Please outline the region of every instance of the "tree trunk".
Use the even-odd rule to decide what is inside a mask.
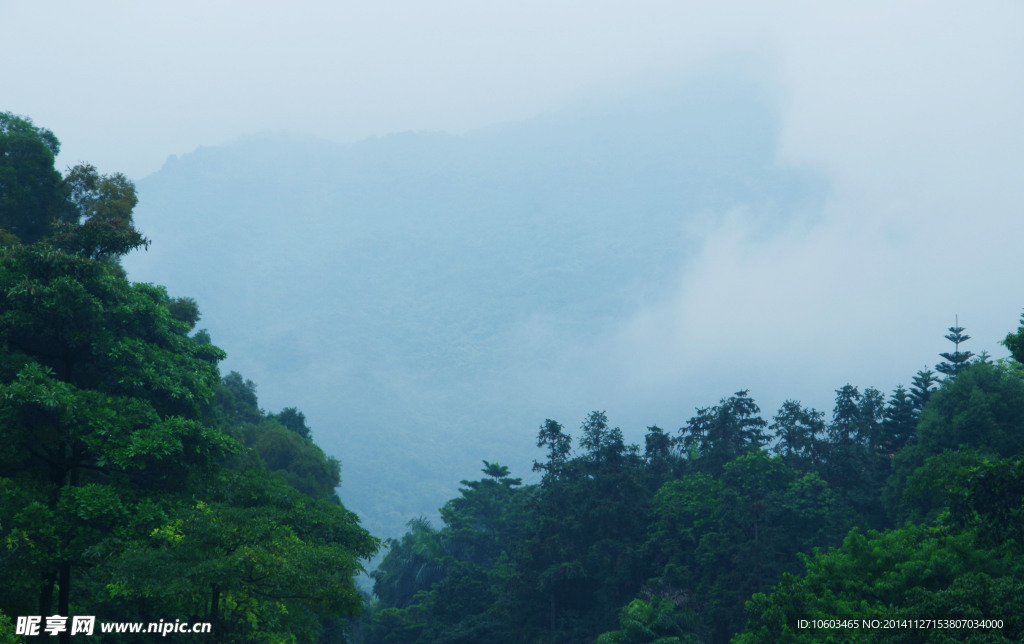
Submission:
[[[68,619],[65,630],[59,633],[59,644],[70,644],[70,625],[69,604],[71,580],[71,566],[70,562],[62,562],[59,569],[59,583],[58,614]]]
[[[219,596],[220,592],[219,588],[216,584],[212,584],[212,591],[210,611],[210,616],[209,618],[213,632],[217,633],[217,625],[219,620],[218,612],[219,614]]]

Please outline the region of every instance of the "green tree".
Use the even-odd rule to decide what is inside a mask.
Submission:
[[[361,602],[352,582],[361,558],[372,556],[377,543],[335,499],[314,501],[259,466],[259,459],[235,440],[247,420],[263,421],[262,412],[252,413],[243,394],[256,392],[250,383],[221,383],[216,364],[225,356],[204,334],[189,335],[199,318],[198,305],[189,298],[171,299],[160,286],[129,283],[119,264],[120,255],[147,243],[131,222],[136,189],[123,175],[101,176],[91,165],[76,166],[62,179],[52,168],[58,140],[26,119],[0,114],[0,249],[0,436],[6,448],[0,456],[1,607],[16,614],[97,614],[111,620],[206,614],[219,625],[235,625],[217,634],[220,641],[315,641],[321,615],[353,613]],[[216,419],[214,396],[227,391],[235,407],[234,424]],[[337,466],[304,444],[307,455],[315,452],[337,483]]]
[[[51,225],[67,217],[69,208],[60,173],[54,169],[55,156],[60,152],[60,142],[50,130],[35,126],[30,119],[17,116],[9,112],[1,112],[0,117],[0,229],[10,235],[10,241],[18,240],[27,244],[35,242],[49,234]]]
[[[106,261],[118,262],[120,257],[137,248],[145,246],[149,243],[134,226],[132,212],[138,201],[134,184],[122,174],[100,175],[93,165],[82,164],[70,169],[64,180],[63,188],[69,195],[68,199],[72,216],[65,221],[55,223],[50,241],[56,247],[64,251]]]
[[[806,571],[799,576],[787,573],[770,594],[756,594],[746,607],[750,617],[744,632],[732,641],[745,644],[766,642],[947,642],[958,641],[1003,642],[1019,641],[1024,634],[1024,566],[1024,559],[1012,551],[980,547],[974,532],[911,525],[884,533],[852,531],[841,547],[806,558]],[[951,620],[1003,620],[1003,629],[954,628],[944,629],[859,629],[855,631],[815,628],[813,620],[900,620],[933,619],[940,614]],[[798,620],[808,620],[812,626],[800,629]]]
[[[910,391],[910,395],[915,411],[915,415],[919,415],[930,398],[938,381],[935,377],[935,374],[929,369],[919,370],[913,379]]]
[[[621,428],[609,428],[606,413],[594,411],[590,413],[581,425],[580,446],[587,450],[585,458],[597,467],[601,467],[604,463],[620,461],[626,449]]]
[[[797,553],[836,542],[851,524],[835,495],[816,474],[802,474],[762,452],[750,452],[727,464],[718,478],[699,472],[665,484],[654,499],[646,549],[648,557],[660,571],[658,578],[664,586],[693,594],[692,606],[701,619],[710,641],[723,642],[743,625],[743,604],[753,593],[768,590],[784,572],[794,572],[801,568]]]
[[[558,479],[547,476],[538,490],[527,498],[527,518],[519,529],[513,550],[508,588],[508,613],[524,639],[544,641],[585,641],[614,626],[614,612],[634,595],[649,567],[643,558],[640,547],[650,497],[638,446],[622,446],[621,433],[607,429],[607,420],[601,412],[591,413],[581,426],[584,435],[579,441],[588,446],[588,452],[560,464]]]
[[[287,407],[277,414],[272,414],[269,416],[291,431],[304,438],[311,438],[311,429],[307,426],[305,415],[295,407]]]
[[[915,439],[917,421],[913,400],[910,394],[902,385],[898,385],[890,397],[884,411],[883,430],[882,440],[876,446],[882,454],[892,457],[906,445]]]
[[[858,429],[858,434],[860,441],[878,452],[880,448],[885,439],[884,434],[885,401],[884,394],[872,387],[868,387],[863,391],[858,407],[860,422]]]
[[[1020,325],[1016,331],[1008,334],[1002,343],[1009,349],[1014,359],[1019,363],[1024,363],[1024,314],[1020,319]]]
[[[973,466],[962,468],[946,481],[946,492],[950,499],[950,513],[947,522],[962,529],[975,530],[981,545],[990,548],[1001,548],[1011,543],[1018,552],[1024,549],[1024,507],[1020,501],[1024,496],[1024,456],[1015,456],[1011,458],[993,460],[985,459]]]
[[[252,380],[243,379],[242,375],[235,371],[231,371],[228,375],[223,377],[221,384],[217,389],[217,415],[216,422],[237,428],[244,424],[257,424],[263,419],[263,411],[259,408],[255,384]]]
[[[408,522],[409,531],[399,540],[389,539],[384,544],[388,552],[378,567],[371,575],[375,581],[374,586],[374,593],[386,606],[401,609],[409,606],[417,592],[427,590],[444,576],[444,569],[441,563],[442,549],[439,535],[426,518],[421,517]]]
[[[679,470],[682,463],[676,451],[677,443],[666,431],[656,425],[648,427],[645,436],[645,443],[644,458],[647,465],[644,469],[645,478],[649,481],[648,485],[652,493],[672,475],[674,471]]]
[[[936,370],[944,374],[948,377],[956,377],[967,365],[974,354],[969,351],[960,351],[959,345],[970,339],[970,336],[963,333],[965,327],[960,327],[957,319],[955,325],[948,329],[950,333],[943,337],[954,344],[955,350],[951,353],[947,352],[939,354],[945,360],[935,366]]]
[[[964,471],[986,462],[989,455],[977,449],[963,448],[926,456],[922,464],[909,472],[905,462],[899,461],[895,475],[891,478],[883,498],[897,524],[910,520],[921,523],[932,523],[949,508],[950,500],[949,490],[951,482],[957,479]],[[893,496],[898,489],[899,495]]]
[[[169,311],[174,319],[186,324],[189,331],[195,328],[201,316],[198,304],[193,298],[187,297],[177,297],[170,300],[168,304]],[[206,335],[206,344],[210,344],[208,333]],[[194,335],[192,339],[196,339]]]
[[[1024,384],[1009,368],[1000,365],[979,363],[962,370],[954,382],[945,383],[935,395],[921,417],[918,429],[918,441],[925,453],[936,454],[944,450],[975,446],[1005,458],[1024,451]]]
[[[523,518],[523,508],[520,499],[522,479],[511,477],[508,467],[483,460],[485,478],[477,481],[461,480],[460,495],[447,503],[439,510],[445,524],[444,537],[450,545],[448,549],[460,560],[478,565],[489,566],[510,549],[513,538],[519,528]]]
[[[647,428],[647,432],[645,436],[645,457],[650,463],[660,458],[662,459],[667,458],[671,455],[673,444],[671,437],[661,428],[655,425]]]
[[[687,426],[680,429],[682,444],[685,448],[695,450],[707,471],[717,471],[727,462],[740,455],[760,448],[768,440],[764,431],[768,424],[759,416],[760,410],[746,390],[742,390],[727,398],[721,400],[718,406],[707,409],[698,409],[697,415],[689,420]]]
[[[888,453],[877,450],[877,445],[882,441],[884,402],[882,394],[873,388],[867,388],[862,395],[856,386],[848,384],[836,391],[835,405],[829,429],[830,441],[826,448],[825,462],[819,473],[847,504],[858,513],[860,523],[877,529],[886,525],[886,515],[879,501],[890,467]]]
[[[20,644],[23,642],[23,638],[17,635],[15,627],[11,622],[11,619],[0,610],[0,644]]]
[[[352,578],[363,569],[360,560],[373,556],[378,543],[359,526],[355,516],[338,505],[324,500],[314,500],[262,471],[225,471],[211,481],[205,499],[170,514],[167,520],[145,536],[134,540],[126,549],[103,564],[113,582],[107,585],[113,607],[119,602],[156,603],[168,614],[195,615],[213,623],[219,642],[271,641],[316,642],[322,617],[356,614],[362,602]]]
[[[902,516],[907,514],[921,518],[934,516],[946,507],[949,498],[940,492],[944,481],[954,469],[977,463],[986,457],[1005,458],[1024,453],[1024,383],[1009,365],[980,363],[970,364],[954,378],[947,378],[932,397],[921,416],[917,426],[917,442],[901,451],[894,460],[894,472],[888,483],[886,501],[891,513]]]
[[[861,437],[863,412],[860,405],[861,395],[857,387],[847,384],[840,389],[836,391],[835,403],[832,420],[829,426],[829,431],[832,442],[841,445],[859,442]]]
[[[435,532],[422,520],[410,524],[412,529],[398,542],[392,541],[390,551],[379,569],[373,573],[380,600],[364,617],[359,627],[361,642],[370,643],[397,641],[430,643],[441,642],[470,644],[481,641],[502,641],[502,633],[513,630],[503,609],[501,589],[509,583],[508,567],[514,539],[525,521],[526,506],[523,501],[531,496],[533,488],[522,488],[520,479],[512,478],[506,466],[484,461],[484,478],[477,481],[461,481],[460,495],[440,509],[445,526]]]
[[[770,430],[777,439],[771,450],[780,455],[789,466],[804,471],[815,469],[819,466],[822,458],[822,447],[821,443],[825,433],[824,413],[813,409],[805,409],[798,401],[786,400],[774,418]]]
[[[597,644],[698,644],[701,640],[692,633],[697,626],[697,616],[691,611],[679,611],[669,600],[659,597],[654,597],[649,600],[635,599],[622,609],[619,616],[619,630],[607,632],[598,637]]]
[[[279,475],[293,487],[313,498],[331,500],[340,504],[334,490],[341,484],[340,463],[337,459],[327,456],[312,440],[287,429],[271,415],[256,424],[248,424],[243,427],[242,434],[246,446],[252,448],[259,456],[266,469]]]
[[[537,447],[546,447],[548,451],[548,457],[545,463],[534,461],[533,470],[545,472],[544,477],[545,481],[556,479],[561,470],[568,460],[571,452],[571,437],[565,433],[562,425],[551,419],[547,419],[540,429],[537,440]]]
[[[201,407],[211,399],[218,377],[215,363],[224,355],[217,348],[192,342],[185,325],[172,318],[164,290],[147,284],[129,284],[118,267],[74,254],[63,253],[43,244],[0,249],[0,434],[7,449],[0,456],[0,476],[10,494],[23,496],[31,509],[2,524],[26,550],[24,574],[38,579],[32,586],[8,585],[4,606],[18,606],[21,613],[52,614],[54,592],[59,614],[68,614],[74,568],[89,565],[90,555],[112,537],[111,526],[120,526],[147,497],[181,491],[217,459],[237,448],[231,438],[199,422]]]

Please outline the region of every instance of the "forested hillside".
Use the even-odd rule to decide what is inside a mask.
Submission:
[[[121,174],[105,175],[84,163],[60,173],[53,166],[60,144],[55,134],[11,113],[0,113],[0,435],[4,446],[0,462],[0,641],[15,641],[13,619],[92,616],[103,622],[206,622],[214,634],[174,634],[179,641],[254,642],[343,641],[340,618],[360,611],[362,600],[352,580],[380,545],[338,501],[339,464],[313,444],[303,413],[291,407],[273,415],[260,409],[253,384],[234,372],[222,377],[217,364],[226,356],[197,325],[200,306],[189,297],[172,297],[160,286],[130,282],[120,264],[122,255],[149,242],[134,225],[135,186]],[[153,635],[104,634],[96,626],[95,640],[114,642],[152,641]],[[65,629],[40,635],[70,642],[70,623]]]
[[[0,641],[18,643],[30,617],[93,615],[102,622],[206,622],[214,634],[173,633],[177,641],[260,642],[657,644],[802,641],[1020,641],[1024,634],[1024,323],[1002,341],[1013,357],[999,360],[969,350],[971,338],[957,320],[948,330],[940,361],[888,392],[847,383],[834,389],[832,410],[819,411],[790,398],[770,417],[743,388],[701,408],[676,428],[648,427],[641,444],[631,444],[603,410],[588,414],[574,433],[552,418],[539,425],[531,484],[506,464],[500,446],[480,456],[482,477],[462,481],[458,495],[439,509],[441,524],[411,516],[406,534],[381,544],[338,499],[342,463],[319,448],[303,411],[288,405],[273,413],[261,408],[255,383],[236,371],[220,373],[225,354],[200,325],[200,302],[150,283],[131,283],[120,260],[150,242],[134,224],[135,184],[82,163],[61,174],[53,165],[59,139],[26,118],[3,112],[0,118],[0,429],[5,449],[0,456]],[[383,544],[386,554],[373,575],[373,596],[358,591],[353,580]],[[95,632],[96,642],[147,642],[153,635]],[[70,631],[39,632],[70,643]]]
[[[746,390],[699,410],[677,432],[649,426],[643,445],[628,444],[602,411],[590,413],[574,436],[555,420],[545,420],[538,433],[540,484],[525,486],[503,466],[485,461],[482,479],[462,482],[461,494],[442,507],[440,527],[417,518],[402,539],[388,541],[388,553],[374,575],[376,600],[355,624],[353,641],[365,643],[529,643],[676,644],[696,642],[867,641],[1019,641],[1024,634],[1024,557],[1021,528],[1024,481],[1024,325],[1004,341],[1015,357],[995,362],[967,350],[965,328],[955,325],[946,337],[953,344],[933,370],[923,369],[889,394],[848,384],[837,389],[830,415],[790,399],[768,420]]]

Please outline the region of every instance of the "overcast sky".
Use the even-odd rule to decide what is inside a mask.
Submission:
[[[558,1],[479,2],[475,1],[263,2],[27,2],[0,1],[1,96],[4,107],[54,130],[65,143],[64,163],[85,159],[137,179],[159,168],[166,157],[256,132],[286,129],[343,141],[407,130],[462,131],[534,115],[592,89],[693,70],[722,55],[747,54],[763,59],[765,82],[775,85],[785,108],[785,154],[811,157],[835,170],[884,183],[872,163],[880,153],[913,175],[918,160],[940,162],[945,150],[971,148],[984,158],[999,150],[1004,137],[1019,137],[1021,129],[1012,127],[1021,102],[1024,7],[1018,2],[964,2],[737,3]]]
[[[940,337],[956,313],[975,338],[973,349],[999,350],[994,344],[1013,325],[1024,302],[1024,267],[1020,258],[1024,191],[1024,4],[1017,2],[678,2],[535,1],[197,2],[150,3],[127,1],[0,3],[0,108],[29,116],[64,141],[61,166],[84,160],[138,179],[158,169],[168,156],[266,131],[289,131],[345,142],[407,129],[460,133],[549,111],[588,94],[689,74],[726,57],[741,57],[753,63],[764,92],[776,100],[781,124],[779,159],[812,165],[827,177],[833,189],[820,219],[767,240],[748,233],[743,212],[709,232],[704,251],[681,268],[678,293],[637,313],[618,338],[619,366],[637,390],[678,377],[683,352],[689,360],[729,360],[763,374],[783,374],[793,350],[811,351],[829,388],[840,385],[827,370],[841,363],[851,381],[891,388],[881,369],[911,374],[945,348]],[[923,356],[920,363],[905,366],[885,363],[892,353]],[[687,339],[696,336],[707,339],[696,350]]]

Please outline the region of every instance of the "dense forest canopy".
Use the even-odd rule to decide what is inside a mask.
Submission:
[[[374,573],[376,599],[355,626],[354,641],[370,643],[483,642],[597,642],[601,644],[679,644],[684,642],[871,641],[1016,641],[1024,634],[1021,536],[1024,436],[1024,325],[1004,339],[1014,358],[997,361],[963,350],[964,328],[955,323],[946,337],[954,346],[932,370],[924,368],[889,394],[848,384],[837,389],[831,415],[788,399],[769,422],[745,389],[697,411],[676,433],[649,426],[643,445],[627,445],[603,412],[590,413],[574,436],[550,418],[538,430],[537,445],[546,454],[533,468],[543,474],[540,484],[524,486],[502,466],[484,461],[483,479],[464,482],[460,494],[442,509],[442,527],[417,518],[403,538],[389,541],[387,557]]]

